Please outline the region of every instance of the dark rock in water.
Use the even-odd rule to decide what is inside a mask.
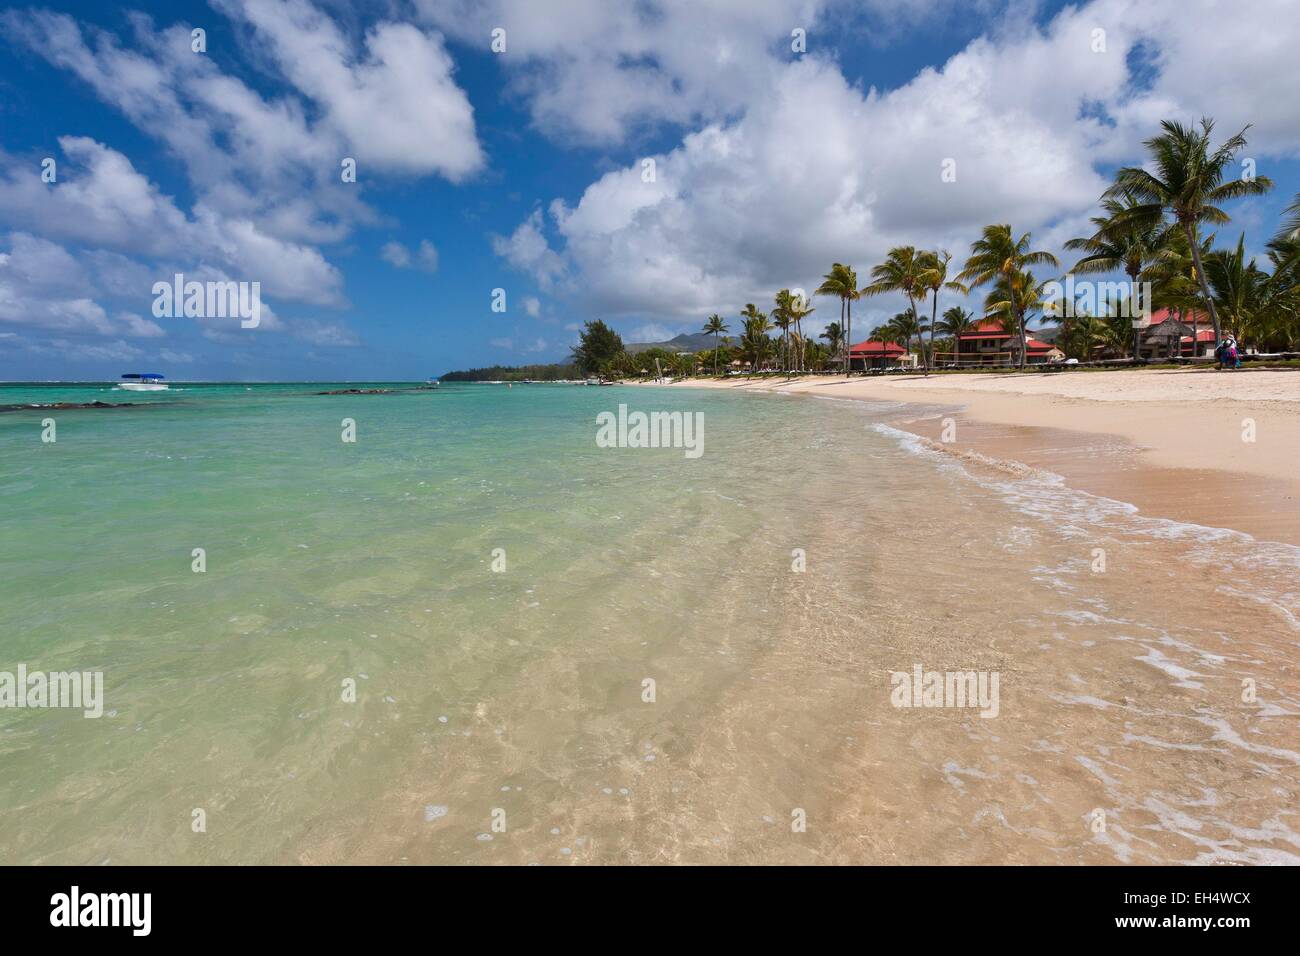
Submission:
[[[316,395],[352,395],[393,394],[422,391],[437,391],[437,386],[425,385],[396,388],[352,388],[317,392]]]

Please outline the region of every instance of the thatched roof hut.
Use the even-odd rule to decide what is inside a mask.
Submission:
[[[1149,328],[1144,337],[1147,342],[1159,342],[1167,344],[1178,341],[1192,333],[1192,327],[1176,319],[1171,318]]]

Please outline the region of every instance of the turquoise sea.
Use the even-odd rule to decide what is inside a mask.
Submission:
[[[127,393],[106,385],[0,386],[0,670],[103,671],[104,717],[89,720],[78,710],[0,709],[0,863],[537,862],[1141,862],[1168,859],[1300,860],[1295,827],[1297,680],[1275,664],[1294,648],[1294,555],[1235,535],[1148,521],[1119,504],[952,461],[892,428],[916,408],[698,390],[556,385],[212,384],[175,384],[168,393]],[[916,665],[1001,672],[1001,716],[899,710],[889,704],[889,674]],[[704,414],[704,451],[596,447],[597,414],[628,408]],[[1125,821],[1102,841],[1080,821],[1101,804]],[[1267,688],[1268,708],[1242,711],[1239,689],[1245,675]],[[1221,585],[1249,595],[1226,624],[1213,596]],[[1097,542],[1110,549],[1116,574],[1089,573]],[[391,388],[387,394],[317,394],[344,388]],[[135,404],[114,408],[48,408],[94,401]],[[56,441],[42,442],[45,418],[55,419]]]

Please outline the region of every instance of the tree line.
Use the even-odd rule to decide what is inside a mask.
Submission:
[[[663,372],[681,375],[722,371],[733,363],[788,373],[848,367],[855,301],[885,295],[902,295],[908,306],[866,337],[913,350],[927,375],[937,356],[956,351],[959,337],[989,320],[1017,342],[1018,365],[1027,363],[1029,325],[1035,321],[1060,325],[1057,345],[1066,355],[1084,360],[1100,356],[1137,357],[1141,332],[1132,319],[1142,311],[1169,309],[1181,327],[1189,321],[1195,355],[1195,334],[1206,316],[1216,343],[1228,335],[1263,352],[1300,350],[1300,193],[1296,196],[1268,244],[1264,263],[1246,256],[1244,232],[1232,246],[1219,247],[1217,229],[1231,223],[1223,203],[1267,193],[1274,185],[1268,177],[1255,175],[1249,159],[1236,171],[1249,126],[1215,146],[1212,120],[1203,118],[1197,126],[1165,120],[1160,133],[1145,141],[1150,167],[1121,167],[1100,199],[1101,214],[1091,219],[1091,234],[1068,241],[1064,248],[1081,255],[1069,272],[1082,276],[1121,272],[1128,280],[1129,299],[1091,313],[1050,293],[1063,276],[1040,279],[1033,269],[1061,269],[1057,255],[1034,247],[1030,232],[1017,233],[1010,224],[986,225],[956,272],[950,252],[901,246],[890,249],[862,286],[852,265],[834,262],[814,294],[839,301],[839,318],[814,337],[804,331],[804,321],[815,311],[801,294],[781,288],[768,312],[746,303],[735,329],[719,314],[708,315],[702,331],[714,337],[714,349],[687,356],[656,350],[628,355],[616,333],[602,322],[587,323],[572,358],[583,374],[622,378],[654,373],[656,357]],[[981,317],[955,303],[939,311],[944,293],[968,294],[984,289]],[[1139,303],[1138,290],[1149,284],[1150,298]]]

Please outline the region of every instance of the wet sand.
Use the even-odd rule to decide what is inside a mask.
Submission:
[[[150,442],[166,453],[121,486],[103,483],[132,453],[118,416],[94,416],[105,443],[59,445],[73,459],[40,458],[9,494],[59,496],[9,533],[38,558],[12,562],[7,608],[19,656],[57,662],[30,637],[59,627],[66,661],[111,663],[111,708],[102,721],[24,711],[0,738],[9,773],[0,837],[4,858],[35,863],[1163,863],[1300,863],[1300,669],[1300,551],[1230,531],[1147,518],[1117,500],[1093,496],[1017,462],[1147,462],[1119,436],[954,417],[960,441],[985,442],[986,456],[919,437],[959,403],[797,400],[793,397],[590,389],[491,390],[466,388],[447,410],[449,431],[423,438],[427,411],[398,402],[371,436],[362,470],[325,467],[310,426],[320,398],[263,399],[258,443],[216,417],[161,412]],[[117,541],[103,516],[152,515],[161,505],[237,562],[202,575],[105,560],[112,549],[77,549],[90,528]],[[590,423],[618,402],[708,410],[708,451],[699,458],[594,446]],[[915,669],[998,675],[997,717],[967,708],[897,708],[890,676]],[[495,546],[510,548],[506,574],[487,567]],[[257,534],[240,522],[255,488]],[[193,807],[209,812],[207,833],[190,830]],[[168,530],[144,543],[165,558]],[[355,702],[340,695],[341,678],[356,678]]]
[[[817,376],[787,381],[781,379],[687,380],[675,386],[785,392],[843,399],[921,403],[932,407],[899,426],[937,442],[944,438],[944,419],[950,416],[955,426],[940,447],[950,454],[1018,462],[1060,475],[1074,488],[1133,504],[1144,515],[1242,531],[1261,540],[1300,544],[1300,372],[1262,370],[1238,373],[1127,370],[1046,374],[893,375],[864,378]]]
[[[1300,763],[1294,719],[1300,712],[1300,676],[1290,662],[1297,638],[1294,555],[1235,534],[1185,526],[1166,528],[1005,461],[958,457],[892,430],[923,411],[907,406],[863,414],[860,443],[807,456],[775,508],[743,538],[721,537],[712,522],[688,522],[683,538],[652,553],[629,541],[638,560],[596,606],[562,616],[576,626],[553,651],[505,669],[507,688],[480,688],[471,723],[428,736],[417,767],[397,779],[364,828],[348,820],[288,852],[286,862],[444,862],[572,864],[1004,864],[1294,863],[1300,860]],[[996,673],[1001,687],[997,715],[987,720],[971,709],[896,708],[891,699],[891,673],[925,670]],[[1027,439],[1040,454],[1087,456],[1078,433],[1027,430],[989,440]],[[740,496],[771,485],[778,451],[757,456]],[[637,697],[641,675],[657,676],[661,696],[652,706]],[[788,549],[806,548],[807,571],[791,574]],[[635,604],[656,611],[629,624],[626,611]],[[808,406],[799,402],[800,435],[809,436]],[[490,813],[510,820],[508,831],[489,830]],[[843,426],[843,415],[827,409],[827,431]],[[508,643],[525,649],[534,641],[521,631]]]

